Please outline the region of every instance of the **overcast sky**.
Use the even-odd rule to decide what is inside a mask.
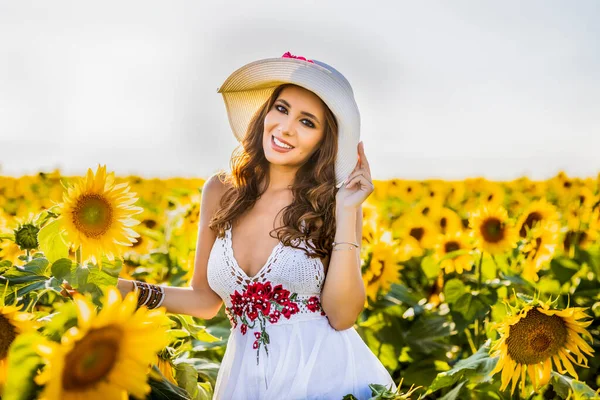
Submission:
[[[116,173],[156,177],[182,176],[205,177],[222,168],[227,169],[236,142],[229,126],[222,98],[216,91],[229,74],[242,65],[261,58],[278,57],[287,51],[329,63],[345,75],[352,84],[362,117],[361,135],[374,178],[457,179],[481,175],[490,179],[511,179],[525,175],[537,180],[553,176],[561,169],[573,176],[595,176],[600,170],[600,1],[357,1],[101,1],[48,1],[0,0],[0,174],[17,176],[60,168],[65,174],[81,174],[100,163]]]

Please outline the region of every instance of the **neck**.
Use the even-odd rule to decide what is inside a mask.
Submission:
[[[293,184],[298,168],[291,168],[284,166],[275,165],[271,164],[269,171],[269,184],[265,192],[272,192],[289,191]]]

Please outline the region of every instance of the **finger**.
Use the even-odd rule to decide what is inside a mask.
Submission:
[[[357,162],[356,163],[353,171],[351,172],[354,172],[360,169],[361,167],[361,163],[360,158],[357,158]]]
[[[346,186],[347,187],[351,187],[355,185],[358,185],[361,189],[364,187],[371,189],[373,188],[373,185],[371,181],[367,179],[362,175],[358,175],[351,179]]]
[[[359,145],[359,154],[362,167],[364,167],[370,174],[370,166],[365,154],[364,149],[364,143],[361,141]]]
[[[361,175],[368,179],[368,176],[364,170],[359,170],[352,173],[348,176],[348,182],[354,178]]]

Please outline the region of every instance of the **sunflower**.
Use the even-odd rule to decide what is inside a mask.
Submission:
[[[463,201],[465,197],[466,186],[463,181],[450,181],[446,183],[448,184],[447,192],[445,200],[446,205],[454,209],[460,209]]]
[[[145,305],[136,310],[137,297],[135,292],[129,292],[123,300],[117,287],[109,286],[104,294],[102,310],[97,314],[94,305],[84,296],[78,293],[73,296],[77,311],[78,325],[68,330],[63,336],[60,344],[48,340],[35,347],[37,352],[47,363],[42,373],[35,377],[35,382],[40,385],[45,385],[40,399],[58,399],[65,400],[86,398],[99,400],[127,398],[128,393],[139,399],[144,399],[151,389],[146,379],[150,364],[156,360],[156,353],[170,343],[167,325],[171,322],[165,315],[165,307],[149,310]]]
[[[517,233],[513,226],[509,224],[507,211],[501,206],[495,206],[489,207],[485,206],[478,209],[469,219],[469,223],[472,233],[476,240],[478,248],[493,255],[502,253],[515,247],[518,237]]]
[[[583,187],[578,188],[577,192],[573,193],[569,201],[570,204],[574,204],[576,206],[591,209],[598,200],[598,196],[594,195],[594,194],[590,188],[586,186],[581,186]]]
[[[105,166],[98,166],[96,175],[89,168],[85,179],[81,179],[72,187],[66,188],[68,192],[63,195],[63,202],[60,206],[60,226],[66,231],[68,238],[75,250],[81,246],[82,261],[84,265],[89,258],[101,268],[102,253],[106,255],[109,260],[114,261],[115,253],[120,254],[121,246],[131,246],[135,238],[141,236],[130,227],[140,224],[138,220],[131,218],[135,214],[141,213],[144,209],[131,205],[137,201],[134,193],[129,193],[129,188],[127,183],[114,184],[114,171],[107,175]]]
[[[411,211],[415,214],[419,214],[426,218],[431,218],[435,215],[438,215],[443,207],[443,198],[438,194],[441,192],[436,192],[436,197],[432,197],[426,196],[421,199],[413,206]]]
[[[424,188],[422,183],[418,181],[410,180],[399,180],[393,179],[390,183],[388,190],[388,194],[390,197],[394,197],[398,198],[404,202],[410,204],[418,200],[424,192]]]
[[[447,188],[445,182],[441,180],[430,180],[426,182],[426,188],[424,188],[423,199],[427,199],[440,206],[442,206],[446,197],[447,193]]]
[[[500,184],[496,182],[484,181],[483,187],[480,189],[479,198],[479,206],[486,206],[490,207],[499,206],[503,204],[506,193],[504,187]]]
[[[458,231],[463,229],[462,220],[460,216],[456,212],[451,209],[447,208],[441,208],[437,213],[431,216],[432,220],[437,227],[440,233],[444,234],[453,232]]]
[[[564,208],[564,219],[566,219],[566,226],[571,230],[580,230],[585,228],[591,221],[593,216],[592,213],[592,209],[589,207],[579,206],[575,203],[571,203],[571,204]]]
[[[434,245],[438,232],[435,226],[431,220],[418,213],[413,212],[404,215],[393,222],[391,227],[396,236],[403,240],[410,237],[417,243],[423,251],[426,250]]]
[[[516,226],[519,230],[519,234],[521,238],[526,238],[529,231],[533,229],[539,223],[547,221],[552,223],[556,223],[561,219],[555,206],[547,202],[544,198],[543,199],[530,203],[526,208],[517,221]]]
[[[593,229],[589,229],[585,230],[569,230],[565,232],[562,241],[562,251],[567,254],[572,258],[575,256],[575,247],[578,247],[582,249],[587,249],[597,241],[598,237],[598,232]]]
[[[0,208],[0,235],[3,236],[0,240],[0,260],[9,260],[13,264],[17,264],[18,260],[19,262],[18,257],[25,253],[20,248],[15,242],[14,234],[13,230],[9,228],[10,223],[9,219],[13,219],[9,215],[3,212],[2,208]]]
[[[539,225],[539,229],[532,230],[533,235],[523,247],[520,253],[525,256],[522,273],[523,278],[528,280],[537,282],[539,279],[537,272],[541,269],[544,264],[552,260],[560,240],[560,222],[551,220],[549,221],[544,221]]]
[[[435,246],[434,245],[435,252],[433,256],[436,261],[440,261],[440,268],[444,270],[446,274],[456,271],[456,273],[461,274],[465,271],[471,271],[473,264],[473,255],[469,252],[472,248],[466,234],[459,230],[454,232],[441,235],[439,235],[439,239]],[[460,254],[450,258],[445,258],[448,254],[460,250],[466,251],[466,254]]]
[[[157,366],[160,371],[167,380],[176,385],[179,385],[175,378],[174,368],[172,362],[169,358],[164,358],[158,353],[154,362]]]
[[[6,305],[0,304],[0,395],[7,380],[8,370],[7,356],[11,345],[15,339],[19,334],[32,331],[38,328],[40,324],[34,320],[35,315],[30,313],[21,311],[23,304],[19,307],[12,305]],[[4,294],[0,302],[3,303]]]
[[[562,310],[554,308],[554,302],[542,302],[537,296],[530,301],[520,300],[517,296],[517,303],[514,307],[505,301],[510,308],[509,315],[499,324],[498,331],[501,336],[492,344],[489,354],[493,357],[499,356],[498,361],[491,375],[502,371],[501,379],[502,383],[500,390],[505,390],[512,379],[511,396],[520,378],[521,380],[522,397],[525,397],[526,374],[528,375],[535,390],[547,384],[550,379],[553,361],[558,372],[562,374],[567,372],[578,380],[573,364],[587,368],[587,359],[582,352],[592,356],[594,351],[579,335],[580,334],[592,341],[592,337],[586,329],[593,321],[584,322],[579,320],[590,316],[584,313],[585,308],[575,307]],[[573,355],[578,356],[576,361]]]
[[[363,280],[365,284],[367,297],[375,300],[379,291],[387,292],[393,282],[399,282],[399,273],[401,266],[398,262],[405,261],[410,257],[403,255],[402,248],[395,243],[392,239],[391,231],[381,230],[380,231],[370,249],[372,256],[369,264],[363,275]]]
[[[521,215],[524,211],[526,207],[530,204],[530,198],[521,192],[515,191],[510,196],[507,202],[507,210],[510,215]]]

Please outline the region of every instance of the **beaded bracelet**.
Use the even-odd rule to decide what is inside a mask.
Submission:
[[[159,307],[163,303],[165,296],[165,291],[163,286],[150,284],[143,282],[134,280],[133,283],[134,287],[134,291],[136,290],[140,292],[138,297],[137,308],[139,308],[145,305],[149,309],[153,309]]]

